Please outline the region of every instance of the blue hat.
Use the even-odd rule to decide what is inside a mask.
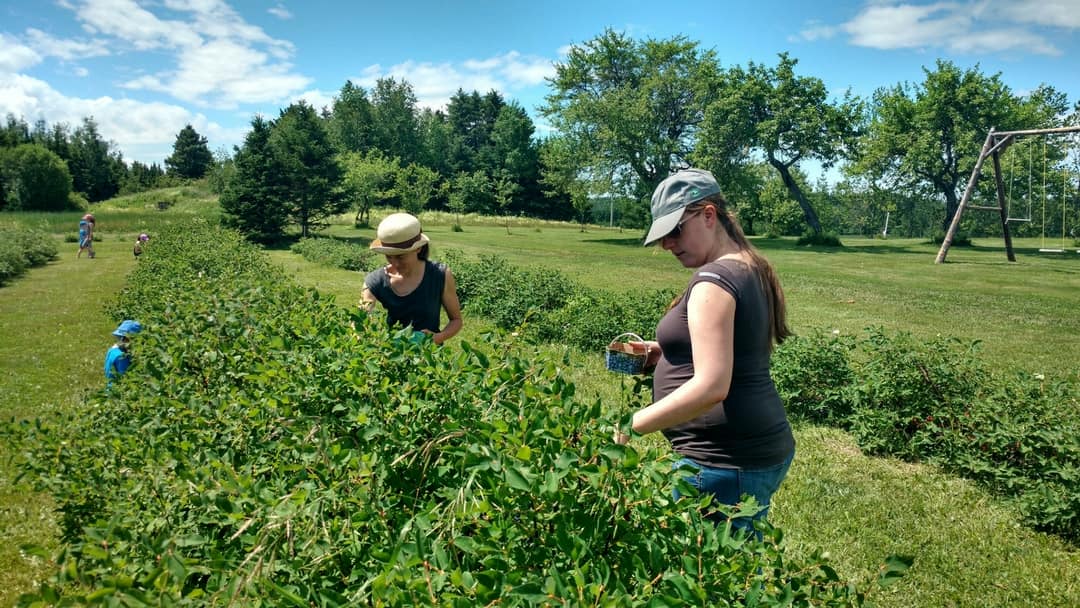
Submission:
[[[142,327],[139,322],[131,320],[124,320],[111,335],[118,337],[129,337],[139,333],[141,331]]]

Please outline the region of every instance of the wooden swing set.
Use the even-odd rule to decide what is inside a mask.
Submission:
[[[1080,133],[1080,126],[1055,128],[997,132],[991,127],[936,258],[935,263],[939,264],[944,262],[959,225],[962,213],[967,208],[999,211],[1007,257],[1010,262],[1016,262],[1008,222],[1031,221],[1031,164],[1029,147],[1029,165],[1028,212],[1026,218],[1011,217],[1011,175],[1009,200],[1006,202],[1006,192],[1002,172],[1000,156],[1018,137],[1033,136],[1045,136],[1055,134]],[[969,204],[986,158],[991,158],[993,164],[998,206],[978,206]],[[1060,249],[1040,247],[1040,251],[1051,252],[1065,252],[1065,216],[1067,205],[1062,200],[1062,245]],[[1043,203],[1043,243],[1045,247],[1045,199],[1046,193],[1045,144],[1044,140]],[[1063,184],[1063,199],[1068,184]],[[1066,170],[1063,174],[1063,183],[1067,174]]]

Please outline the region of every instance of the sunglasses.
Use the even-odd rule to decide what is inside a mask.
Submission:
[[[698,209],[677,223],[675,227],[663,238],[680,238],[682,231],[682,226],[687,222],[701,213],[703,209]]]

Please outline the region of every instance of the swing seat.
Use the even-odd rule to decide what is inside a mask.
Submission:
[[[1056,248],[1041,248],[1037,251],[1044,253],[1064,253],[1064,249]]]

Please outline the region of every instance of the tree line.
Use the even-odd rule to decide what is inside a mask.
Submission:
[[[69,164],[75,189],[92,201],[109,189],[136,188],[143,182],[207,174],[221,198],[227,221],[260,241],[279,237],[291,225],[306,235],[335,215],[351,209],[358,224],[366,223],[372,208],[441,209],[457,214],[480,213],[610,222],[637,228],[647,223],[649,194],[660,180],[678,167],[697,166],[713,171],[751,234],[881,233],[887,220],[890,234],[924,237],[943,230],[952,218],[987,131],[1049,128],[1080,123],[1080,102],[1071,106],[1065,94],[1046,84],[1024,94],[1012,92],[999,75],[939,60],[924,69],[924,81],[880,87],[870,98],[830,93],[820,78],[798,74],[798,60],[782,52],[775,62],[722,67],[715,52],[684,37],[640,40],[609,30],[574,48],[556,67],[540,114],[554,130],[541,138],[529,113],[497,92],[457,91],[444,110],[420,109],[411,83],[393,78],[379,79],[369,90],[347,81],[329,106],[320,111],[298,101],[272,119],[255,116],[244,144],[214,158],[190,124],[179,136],[166,170],[132,163],[125,176],[119,154],[99,145],[96,166],[113,167],[108,188],[91,186],[77,156],[51,148],[47,129],[24,129],[21,138],[0,134],[0,147],[16,140],[40,143]],[[1017,232],[1055,231],[1080,224],[1080,201],[1076,196],[1077,145],[1061,137],[1022,141],[1005,159],[1010,172],[1009,195],[1020,208],[1040,206],[1045,219],[1019,226]],[[963,228],[972,233],[994,233],[997,217],[968,213]],[[94,134],[92,118],[65,140],[73,150]],[[977,196],[993,201],[993,179],[982,179]],[[180,169],[193,150],[200,152],[193,172]],[[813,181],[806,171],[819,168],[823,174]]]
[[[148,165],[137,161],[127,164],[114,144],[103,138],[93,117],[86,117],[78,127],[72,129],[65,123],[48,124],[44,119],[37,120],[32,127],[22,118],[8,114],[5,123],[0,126],[0,210],[28,210],[53,211],[86,209],[89,204],[126,194],[177,184],[183,180],[202,177],[212,166],[214,159],[207,146],[207,141],[188,124],[177,136],[172,155],[164,160],[164,168],[155,163]]]

